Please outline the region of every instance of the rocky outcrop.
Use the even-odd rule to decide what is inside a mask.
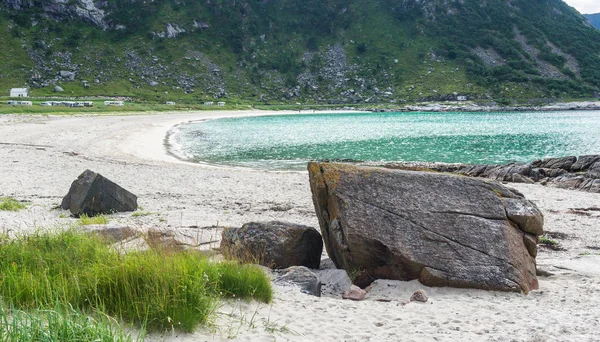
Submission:
[[[134,211],[137,209],[137,196],[128,191],[101,175],[90,170],[86,170],[73,182],[68,193],[63,199],[60,207],[65,210],[70,210],[74,216],[79,216],[85,214],[89,216],[94,216],[99,214],[108,213]]]
[[[449,173],[454,173],[471,177],[482,177],[504,182],[525,183],[531,184],[536,183],[562,188],[589,192],[600,193],[600,155],[586,155],[578,157],[549,158],[542,160],[536,160],[530,164],[514,163],[504,165],[490,164],[473,165],[463,164],[425,163],[414,162],[385,164],[385,168],[408,170],[426,170]]]
[[[562,169],[566,171],[570,171],[573,164],[577,161],[577,157],[569,156],[570,157],[554,158],[548,158],[543,160],[539,160],[532,162],[531,166],[535,168],[548,169]]]
[[[535,259],[535,247],[527,244],[543,232],[543,217],[538,208],[519,193],[494,182],[446,174],[397,170],[337,164],[311,162],[308,167],[313,200],[328,254],[337,266],[356,276],[353,283],[364,288],[375,279],[420,280],[424,285],[462,287],[505,291],[528,292],[538,287]]]
[[[323,242],[321,236],[317,230],[311,227],[276,221],[264,223],[246,223],[240,228],[228,228],[223,231],[220,248],[225,257],[247,261],[255,262],[271,268],[287,268],[293,266],[304,266],[315,269],[319,268],[320,261],[323,248]]]
[[[31,0],[3,0],[2,2],[11,8],[16,10],[20,10],[37,6],[41,6],[41,8],[47,16],[51,17],[57,20],[80,18],[103,29],[109,28],[105,20],[105,11],[95,4],[93,0],[77,0],[73,1],[59,0],[55,0],[45,1],[40,5]]]

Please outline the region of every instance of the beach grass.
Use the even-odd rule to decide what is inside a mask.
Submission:
[[[553,239],[547,235],[542,235],[544,236],[540,236],[539,241],[540,244],[554,246],[559,244],[559,242]]]
[[[40,310],[55,309],[58,305],[84,312],[100,312],[125,323],[146,327],[149,331],[176,330],[192,332],[198,325],[208,323],[221,298],[234,297],[249,300],[253,299],[267,303],[271,301],[272,291],[269,280],[259,267],[229,262],[213,262],[195,251],[184,251],[154,250],[119,254],[100,238],[70,229],[66,231],[42,233],[10,239],[5,237],[0,240],[0,299],[17,310]]]
[[[109,219],[107,216],[103,215],[89,216],[85,214],[81,214],[79,218],[78,223],[82,225],[104,224],[109,224]]]
[[[33,342],[94,341],[130,342],[144,339],[144,332],[140,333],[136,339],[132,338],[131,334],[126,334],[116,321],[105,315],[94,317],[82,313],[72,308],[66,308],[60,305],[55,309],[34,310],[30,312],[6,308],[0,305],[0,342]]]
[[[0,211],[15,211],[15,212],[26,208],[27,206],[26,204],[17,200],[12,197],[0,197]]]

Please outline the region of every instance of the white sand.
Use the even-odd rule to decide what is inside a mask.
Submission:
[[[540,278],[540,290],[527,295],[443,288],[427,288],[415,282],[378,281],[364,302],[351,302],[333,298],[317,298],[302,294],[292,288],[276,287],[275,301],[269,305],[231,301],[220,307],[217,321],[211,329],[201,329],[193,335],[170,334],[151,337],[155,340],[184,341],[218,341],[230,339],[243,341],[465,341],[600,341],[600,255],[600,223],[600,212],[589,212],[589,216],[569,213],[569,209],[600,206],[600,195],[528,185],[512,185],[540,206],[546,217],[546,231],[568,234],[559,240],[566,251],[550,251],[541,247],[537,262],[543,269],[553,272],[556,276]],[[206,112],[185,114],[180,113],[122,116],[0,116],[0,195],[31,201],[29,208],[16,213],[0,212],[0,230],[12,234],[63,225],[75,221],[62,210],[51,209],[59,204],[74,179],[87,168],[101,173],[139,196],[139,203],[148,215],[135,217],[130,214],[116,214],[112,220],[146,229],[155,227],[176,230],[207,240],[218,238],[218,230],[202,230],[195,228],[212,225],[235,226],[254,220],[285,220],[318,227],[312,203],[307,174],[303,172],[271,172],[217,167],[184,163],[166,154],[163,145],[165,134],[172,126],[185,121],[231,116],[272,114],[261,112]],[[428,304],[406,303],[415,289],[425,289],[431,299]]]

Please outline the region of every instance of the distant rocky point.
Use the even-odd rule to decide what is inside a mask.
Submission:
[[[537,160],[529,164],[520,163],[500,164],[482,164],[478,165],[437,163],[409,162],[388,163],[382,166],[387,168],[409,170],[425,170],[463,175],[473,177],[481,177],[503,182],[526,183],[532,184],[536,183],[555,187],[596,193],[600,193],[600,155],[585,155],[578,157],[572,156],[557,158],[549,158],[542,160]]]

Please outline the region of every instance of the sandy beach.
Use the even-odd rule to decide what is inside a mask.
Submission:
[[[202,328],[193,334],[172,333],[150,336],[150,340],[187,341],[373,341],[600,341],[600,212],[573,209],[600,206],[600,195],[533,185],[509,184],[523,193],[541,208],[545,217],[545,230],[558,241],[563,250],[557,251],[541,247],[537,259],[538,267],[555,275],[540,278],[540,289],[528,295],[445,288],[428,288],[416,282],[376,281],[364,302],[351,302],[337,298],[308,296],[291,287],[276,286],[274,302],[268,305],[249,302],[228,301],[219,308],[216,321],[208,328]],[[172,113],[111,116],[50,116],[0,115],[0,197],[9,196],[32,202],[27,209],[17,212],[0,212],[0,233],[18,234],[69,225],[76,221],[64,211],[56,208],[74,180],[87,168],[100,173],[137,195],[144,215],[121,214],[111,215],[111,221],[130,225],[143,230],[151,228],[174,230],[205,241],[218,240],[220,229],[201,229],[212,226],[238,226],[251,221],[283,220],[318,227],[306,172],[275,172],[194,164],[182,161],[168,154],[164,145],[166,135],[172,127],[183,122],[233,116],[281,114],[286,112],[224,112]],[[407,303],[412,293],[423,288],[429,296],[429,303]]]

